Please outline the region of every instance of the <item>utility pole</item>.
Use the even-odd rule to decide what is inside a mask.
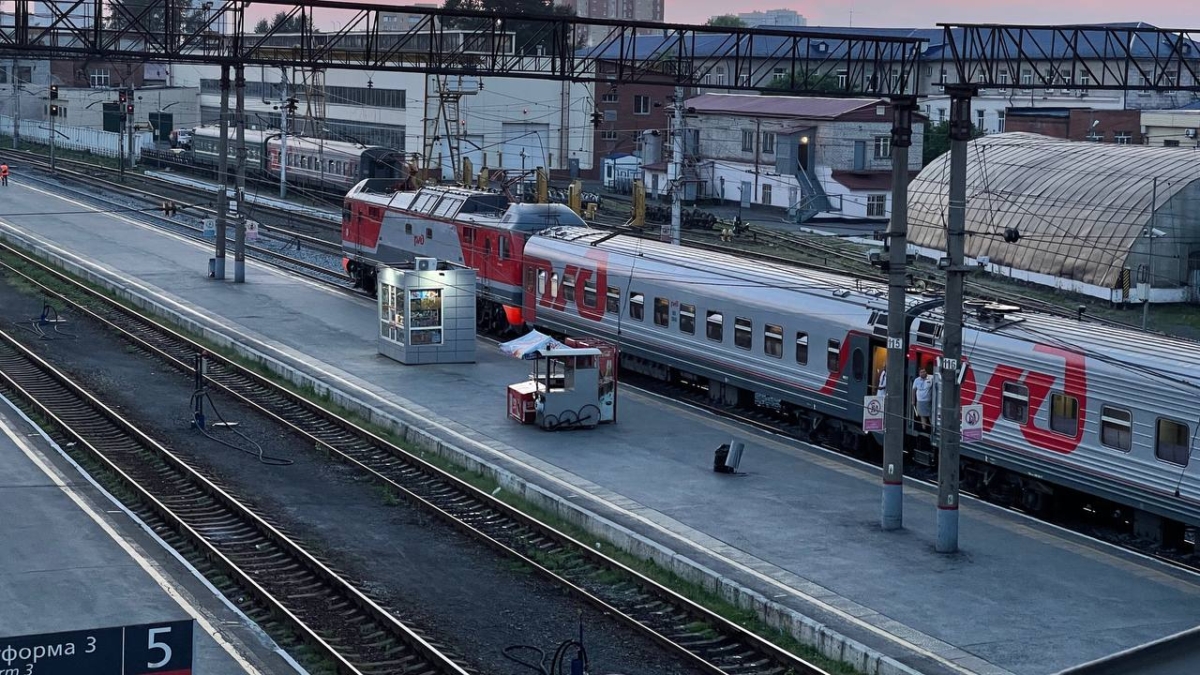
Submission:
[[[135,102],[135,89],[131,86],[128,91],[128,118],[126,126],[126,134],[127,152],[129,167],[132,170],[136,164],[136,158],[134,150]]]
[[[223,280],[225,276],[228,196],[228,120],[230,77],[229,65],[222,65],[220,79],[220,99],[218,153],[218,179],[219,193],[217,203],[215,242],[215,264],[213,273],[214,279]]]
[[[117,148],[119,160],[119,181],[124,183],[126,154],[125,147],[125,130],[127,122],[128,110],[128,90],[122,85],[118,92],[118,117]]]
[[[966,176],[967,145],[971,137],[971,100],[978,88],[969,84],[946,84],[946,90],[950,97],[950,126],[951,148],[947,245],[948,260],[944,266],[947,275],[944,312],[943,350],[940,363],[941,387],[939,438],[937,523],[936,550],[944,554],[958,551],[959,497],[959,472],[961,441],[961,405],[960,382],[963,324],[964,278],[968,270],[964,264],[965,244]]]
[[[49,98],[50,102],[49,106],[50,124],[49,140],[50,152],[50,165],[52,174],[56,173],[56,159],[55,155],[56,143],[56,121],[59,111],[59,107],[57,103],[59,96],[58,85],[51,84],[49,88]]]
[[[887,356],[885,371],[887,378],[885,391],[883,483],[881,526],[885,530],[895,530],[903,527],[903,492],[907,380],[906,364],[907,310],[906,301],[908,158],[912,140],[912,115],[917,106],[915,96],[905,95],[891,97],[894,122],[891,140],[892,170],[892,210],[887,234],[889,247],[888,270],[889,278]]]
[[[289,115],[293,110],[293,105],[291,100],[286,68],[281,68],[283,91],[283,99],[281,107],[281,125],[282,131],[281,140],[280,163],[280,199],[287,198],[287,148],[289,124]]]
[[[14,117],[13,115],[13,128],[12,147],[15,151],[19,146],[19,122],[21,114],[20,111],[20,96],[19,92],[20,86],[17,75],[18,71],[16,57],[12,61],[12,67],[10,73],[10,80],[12,84]]]
[[[235,81],[236,103],[235,115],[236,135],[236,203],[237,212],[235,218],[235,250],[234,283],[245,283],[246,214],[244,200],[246,172],[245,121],[245,88],[244,65],[238,64],[235,68]]]
[[[684,87],[676,85],[674,93],[674,127],[672,137],[673,147],[668,179],[669,183],[672,187],[672,204],[669,239],[672,244],[679,245],[681,238],[682,206],[684,183],[683,169],[684,141]]]

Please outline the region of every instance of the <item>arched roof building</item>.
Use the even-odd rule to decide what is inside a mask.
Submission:
[[[1124,269],[1129,269],[1135,285],[1144,269],[1153,281],[1155,300],[1185,300],[1195,297],[1188,290],[1190,271],[1200,268],[1200,152],[1184,148],[1122,145],[1065,141],[1026,133],[1004,133],[976,139],[968,147],[967,171],[966,252],[971,259],[985,257],[990,264],[1020,277],[1120,300]],[[949,157],[947,153],[924,168],[909,188],[910,241],[919,247],[945,251]],[[1004,242],[1003,232],[1014,228],[1021,234],[1018,243]],[[1176,289],[1165,295],[1156,289]]]

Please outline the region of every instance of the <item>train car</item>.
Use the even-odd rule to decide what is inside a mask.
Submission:
[[[853,449],[868,437],[861,429],[863,397],[873,394],[886,360],[886,287],[849,278],[573,227],[550,229],[531,237],[525,247],[524,320],[554,332],[598,337],[621,345],[623,366],[652,377],[705,389],[713,400],[729,404],[778,406],[815,440]],[[1139,534],[1170,542],[1181,542],[1185,528],[1200,525],[1200,478],[1188,471],[1200,424],[1200,350],[1195,343],[994,305],[974,304],[964,327],[962,403],[983,405],[983,440],[963,443],[963,488],[1040,514],[1068,502],[1097,498],[1118,506]],[[914,297],[906,314],[908,371],[890,381],[908,388],[920,366],[936,373],[943,319],[940,299]],[[932,439],[923,439],[910,420],[903,422],[914,447],[937,442],[936,424]]]
[[[525,243],[532,234],[552,227],[568,225],[583,226],[585,222],[568,207],[560,204],[511,203],[503,194],[451,186],[431,186],[413,190],[411,181],[376,179],[361,182],[347,194],[343,214],[342,241],[345,269],[359,287],[373,292],[376,285],[376,268],[381,265],[410,261],[417,257],[434,257],[469,266],[477,270],[480,326],[495,331],[506,325],[521,325],[523,254]]]
[[[288,183],[331,192],[343,193],[362,180],[374,178],[406,181],[411,173],[402,153],[391,149],[337,141],[325,141],[304,137],[288,135],[286,156]],[[276,180],[280,179],[283,152],[281,131],[245,130],[247,171],[249,175]],[[218,166],[220,134],[219,126],[194,128],[191,140],[193,163],[214,172]],[[234,144],[235,131],[230,129],[228,151],[231,172],[236,160]]]

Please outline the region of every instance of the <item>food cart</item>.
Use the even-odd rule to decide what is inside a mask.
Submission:
[[[527,380],[510,385],[507,390],[507,407],[509,417],[523,424],[534,424],[546,430],[594,428],[598,423],[615,420],[615,379],[610,373],[615,369],[614,352],[605,353],[602,349],[592,346],[567,346],[548,336],[535,331],[523,337],[500,346],[502,351],[520,359],[534,361],[534,369]],[[601,365],[607,365],[610,374],[602,379]]]

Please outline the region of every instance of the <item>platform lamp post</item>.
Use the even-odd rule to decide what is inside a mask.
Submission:
[[[527,156],[524,148],[522,147],[519,154],[521,161],[521,197],[520,202],[525,203],[526,181],[525,173],[526,169],[526,158]]]

